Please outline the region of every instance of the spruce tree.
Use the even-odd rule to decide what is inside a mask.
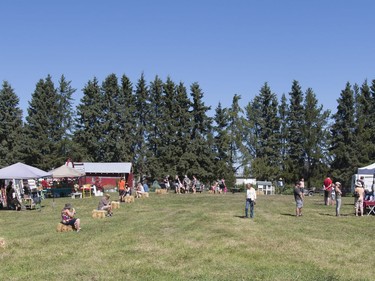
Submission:
[[[1,88],[0,93],[0,168],[13,164],[17,162],[22,161],[22,156],[21,152],[22,148],[23,130],[22,111],[19,106],[19,99],[10,84],[6,81],[4,81]]]
[[[45,80],[41,79],[36,85],[36,89],[32,95],[32,99],[29,103],[28,112],[28,116],[26,117],[25,132],[25,137],[27,141],[26,146],[26,153],[25,158],[27,164],[38,167],[44,170],[48,170],[61,165],[61,159],[59,156],[58,144],[62,139],[64,132],[62,124],[62,116],[60,111],[60,97],[55,89],[54,84],[50,75],[48,75]]]
[[[143,72],[136,85],[135,96],[135,121],[137,125],[135,135],[135,151],[134,168],[135,174],[141,177],[147,172],[146,161],[147,151],[146,140],[148,137],[149,132],[148,121],[148,115],[150,111],[149,96],[149,91],[145,80]]]
[[[115,74],[111,74],[102,82],[101,93],[102,98],[101,109],[101,113],[103,114],[102,127],[102,131],[100,132],[102,136],[101,150],[103,153],[102,157],[102,161],[107,162],[118,162],[121,158],[121,139],[122,133],[121,122],[123,121],[121,113],[122,113],[122,107],[125,107],[124,101],[120,93],[117,76]]]
[[[217,171],[217,175],[224,177],[229,185],[233,186],[234,184],[233,180],[234,176],[234,168],[230,164],[230,136],[228,133],[228,122],[229,118],[228,113],[228,108],[223,108],[220,102],[215,110],[214,122],[215,120],[215,126],[213,127],[214,135],[214,142],[215,164],[215,170]]]
[[[327,126],[330,114],[329,110],[324,111],[322,105],[318,105],[318,101],[315,94],[311,88],[308,88],[305,94],[305,99],[304,106],[305,110],[303,131],[302,132],[304,136],[304,153],[305,161],[304,170],[302,174],[308,187],[314,185],[316,186],[322,182],[322,175],[326,174],[328,163],[326,155],[328,150],[329,131]]]
[[[375,149],[373,137],[375,121],[374,120],[375,116],[374,109],[374,103],[371,96],[371,91],[366,79],[360,88],[356,85],[354,85],[355,103],[355,120],[356,126],[355,135],[356,139],[355,141],[358,158],[358,163],[359,167],[367,165],[372,163],[373,158],[370,157],[375,154]]]
[[[251,108],[254,120],[253,121],[254,126],[253,129],[256,136],[257,142],[255,145],[256,157],[252,164],[252,169],[254,172],[253,176],[260,179],[269,180],[275,180],[279,173],[280,169],[280,152],[281,148],[280,137],[280,121],[278,115],[278,103],[276,95],[272,93],[270,88],[266,82],[261,89],[259,95],[254,98]]]
[[[77,90],[71,87],[71,81],[67,81],[64,75],[62,75],[59,81],[59,85],[57,89],[57,93],[59,97],[59,111],[61,122],[61,128],[62,136],[60,140],[57,144],[59,162],[63,163],[74,154],[74,144],[72,140],[72,135],[73,131],[75,111],[72,104],[73,100],[72,96],[75,92]]]
[[[338,100],[337,112],[333,116],[334,123],[331,128],[330,149],[329,149],[332,159],[331,166],[333,178],[341,182],[344,188],[350,187],[351,177],[356,172],[356,168],[358,168],[358,159],[355,147],[355,130],[356,126],[354,116],[355,109],[354,108],[354,93],[349,82],[348,81],[345,88],[341,93],[340,97]]]
[[[291,92],[289,93],[290,97],[290,101],[287,120],[288,132],[287,141],[288,145],[287,170],[287,174],[288,180],[293,181],[298,179],[303,176],[304,166],[304,142],[305,140],[303,134],[304,118],[305,110],[303,107],[303,93],[300,86],[298,81],[294,80],[292,84]]]
[[[102,99],[101,92],[98,80],[94,76],[94,79],[89,81],[88,82],[83,89],[83,96],[77,109],[76,129],[74,133],[74,140],[80,147],[79,155],[74,157],[83,161],[101,162],[104,160],[101,143],[103,143],[103,136],[101,136],[103,119],[101,104],[102,104]]]
[[[135,97],[133,93],[133,87],[131,82],[129,78],[124,74],[121,79],[120,94],[120,119],[121,117],[120,126],[121,137],[120,144],[120,152],[121,154],[120,161],[133,162],[135,158],[134,156],[135,138],[136,127],[137,125],[135,121]]]
[[[190,89],[192,100],[192,115],[193,125],[191,133],[191,142],[188,148],[188,151],[192,157],[190,160],[192,164],[190,170],[196,177],[204,181],[209,181],[220,175],[215,175],[214,158],[214,154],[212,150],[213,144],[213,140],[211,128],[212,124],[211,118],[207,116],[207,111],[211,109],[203,103],[203,93],[198,83],[196,82],[191,85]]]
[[[161,172],[163,171],[163,166],[160,160],[161,155],[161,151],[163,144],[162,140],[164,119],[163,121],[163,117],[164,103],[162,98],[163,94],[163,82],[157,75],[152,83],[150,83],[149,90],[150,106],[150,110],[147,121],[148,121],[149,132],[147,142],[148,149],[147,154],[147,174],[153,178],[162,178]]]

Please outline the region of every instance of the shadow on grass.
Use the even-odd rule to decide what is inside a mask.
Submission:
[[[321,213],[319,213],[319,215],[326,216],[336,217],[336,214]],[[345,217],[354,216],[354,214],[340,214],[340,217]]]
[[[295,214],[285,213],[281,213],[281,215],[286,216],[296,217],[296,215]]]
[[[236,218],[247,219],[249,218],[243,215],[241,216],[237,215],[233,217],[235,217]]]

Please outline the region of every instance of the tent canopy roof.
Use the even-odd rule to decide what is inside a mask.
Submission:
[[[32,179],[46,177],[50,176],[51,174],[32,166],[30,166],[19,162],[12,165],[0,169],[0,179]]]
[[[133,163],[127,162],[110,162],[106,163],[82,162],[79,163],[75,162],[74,165],[75,169],[76,169],[87,174],[127,174],[131,172],[132,164]]]
[[[371,174],[371,175],[375,174],[375,163],[372,164],[361,168],[358,168],[358,169],[357,173],[360,174]]]
[[[48,172],[52,175],[53,178],[68,178],[79,177],[84,175],[84,173],[68,166],[67,165],[63,165],[59,167]]]

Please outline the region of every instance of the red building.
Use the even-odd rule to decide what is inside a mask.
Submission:
[[[82,176],[79,180],[79,185],[81,186],[85,184],[94,184],[97,188],[102,190],[115,188],[120,178],[125,178],[126,183],[132,188],[133,184],[132,163],[126,162],[113,162],[105,163],[83,162],[74,162],[74,168],[79,171],[83,172],[86,176]]]

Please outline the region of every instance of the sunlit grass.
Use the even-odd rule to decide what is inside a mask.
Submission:
[[[6,241],[5,247],[0,247],[0,275],[2,280],[373,280],[373,262],[365,254],[375,246],[373,239],[375,216],[357,217],[353,216],[353,198],[343,198],[342,217],[336,218],[334,206],[324,206],[322,196],[306,197],[303,217],[293,217],[295,205],[292,196],[260,196],[256,205],[254,221],[244,218],[244,193],[236,194],[217,195],[205,194],[179,195],[175,194],[159,195],[151,194],[149,198],[136,200],[134,204],[122,204],[112,218],[96,219],[91,218],[91,211],[96,208],[99,198],[74,199],[66,198],[44,200],[42,211],[0,211],[0,237]],[[55,228],[59,221],[60,209],[68,202],[72,202],[82,222],[82,232],[56,233]]]

